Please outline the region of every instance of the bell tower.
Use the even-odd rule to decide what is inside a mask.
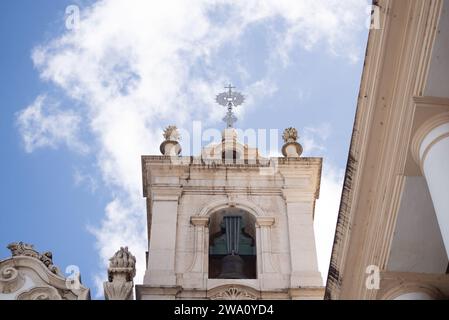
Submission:
[[[172,125],[164,131],[164,141],[161,145],[162,156],[142,156],[143,193],[147,201],[148,233],[148,244],[147,267],[143,284],[136,286],[136,299],[322,299],[324,294],[323,283],[318,269],[313,225],[315,202],[319,195],[322,158],[301,158],[302,149],[296,129],[290,127],[284,131],[282,152],[284,157],[263,158],[257,149],[239,142],[234,124],[237,120],[232,109],[244,103],[244,96],[227,86],[225,91],[217,96],[216,101],[227,108],[221,143],[212,144],[203,148],[201,155],[182,157],[178,130]]]

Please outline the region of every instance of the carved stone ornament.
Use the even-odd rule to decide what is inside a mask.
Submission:
[[[12,243],[6,247],[11,251],[13,257],[20,256],[25,256],[32,257],[38,259],[45,264],[48,269],[55,274],[59,274],[59,269],[53,264],[52,257],[52,253],[48,251],[41,254],[35,250],[33,245],[22,242]]]
[[[165,139],[160,146],[160,150],[163,155],[168,156],[178,156],[181,152],[181,147],[179,143],[179,142],[181,138],[178,130],[176,126],[172,125],[171,125],[166,128],[165,129],[163,135],[164,139]]]
[[[25,280],[23,276],[15,267],[6,265],[6,266],[1,269],[0,270],[0,293],[7,294],[14,292],[15,292],[19,289],[24,285]]]
[[[68,277],[67,278],[60,274],[57,267],[53,265],[52,256],[52,252],[45,252],[41,254],[34,249],[33,245],[20,242],[12,243],[7,246],[11,251],[12,257],[0,261],[0,300],[86,300],[90,299],[89,289],[83,286],[79,279],[79,272],[76,281]]]
[[[285,143],[294,142],[296,142],[298,138],[298,132],[296,128],[290,127],[288,128],[286,128],[283,133],[283,139]]]
[[[55,288],[51,287],[35,287],[35,288],[20,294],[17,298],[17,300],[62,300],[61,296]]]
[[[215,294],[210,297],[211,300],[257,300],[257,296],[251,293],[243,288],[238,288],[233,286],[224,289]]]
[[[18,256],[27,256],[37,258],[39,258],[39,253],[35,250],[33,245],[24,243],[25,242],[20,242],[16,243],[11,243],[6,247],[10,250],[13,257]]]
[[[169,125],[171,126],[166,127],[163,134],[165,141],[180,141],[181,138],[177,127],[173,125]]]
[[[303,149],[301,145],[297,142],[298,138],[298,130],[292,127],[289,127],[284,130],[283,135],[283,139],[285,143],[282,148],[282,153],[285,157],[292,158],[296,158],[300,157],[303,151]]]
[[[121,247],[110,260],[110,264],[108,270],[108,282],[104,282],[104,292],[106,300],[131,300],[133,296],[132,292],[134,284],[132,283],[136,273],[136,259],[126,247],[125,248]]]

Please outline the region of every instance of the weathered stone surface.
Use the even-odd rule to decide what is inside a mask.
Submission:
[[[104,295],[107,300],[133,300],[133,278],[135,277],[136,269],[136,260],[127,247],[121,247],[110,260],[110,264],[108,270],[108,281],[104,283]]]
[[[0,261],[0,300],[85,300],[90,299],[90,295],[89,290],[81,284],[79,273],[67,278],[62,275],[57,267],[53,265],[52,256],[51,252],[46,252],[41,254],[34,249],[33,245],[28,244],[21,242],[9,244],[7,248],[11,250],[12,257]]]

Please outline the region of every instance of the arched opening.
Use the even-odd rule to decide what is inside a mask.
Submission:
[[[236,208],[226,208],[216,212],[211,215],[209,228],[209,279],[257,279],[257,264],[255,220],[253,216],[246,211]]]
[[[430,295],[424,292],[410,292],[398,296],[393,299],[395,300],[434,300]]]

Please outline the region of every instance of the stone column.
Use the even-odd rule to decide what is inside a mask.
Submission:
[[[423,173],[426,179],[436,214],[442,236],[448,256],[449,256],[449,195],[448,191],[449,175],[449,113],[445,113],[429,120],[417,131],[412,146],[415,159],[420,166]]]
[[[272,263],[271,256],[271,227],[274,223],[275,219],[271,217],[258,217],[256,221],[257,231],[258,232],[257,237],[259,239],[258,244],[260,248],[259,252],[260,254],[260,263],[259,268],[260,266],[259,272],[263,274],[276,272],[276,271]]]
[[[181,188],[177,187],[159,189],[153,189],[152,202],[152,212],[151,237],[149,240],[149,251],[148,268],[145,275],[144,284],[152,286],[162,286],[167,287],[172,286],[176,286],[175,261],[177,228],[178,206],[179,197],[181,194]]]
[[[292,190],[284,189],[284,196],[286,200],[288,230],[291,261],[291,287],[317,287],[323,285],[320,272],[318,270],[314,232],[313,225],[313,217],[314,203],[310,199],[314,199],[313,195],[308,195],[304,192],[300,192],[296,190]]]
[[[271,241],[271,229],[275,222],[275,218],[271,217],[258,217],[256,221],[257,257],[257,264],[258,276],[261,280],[262,290],[276,289],[282,286],[282,277],[279,269],[277,265],[274,265]]]
[[[192,264],[189,268],[186,273],[187,274],[184,278],[183,286],[187,288],[206,289],[206,284],[208,272],[208,236],[207,227],[209,223],[209,217],[191,216],[191,222],[194,227],[194,248]]]

